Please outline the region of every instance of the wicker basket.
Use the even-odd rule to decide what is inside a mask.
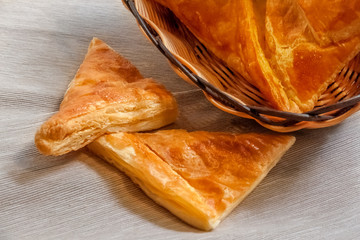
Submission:
[[[173,70],[183,79],[200,87],[210,102],[224,111],[242,117],[255,119],[261,125],[272,130],[280,132],[290,132],[305,128],[321,128],[331,126],[339,123],[360,109],[360,54],[355,57],[339,74],[335,80],[321,96],[313,110],[305,113],[293,113],[280,111],[270,108],[260,92],[240,75],[231,70],[219,59],[212,54],[174,15],[170,10],[150,0],[123,0],[124,5],[132,12],[145,36],[167,57]]]

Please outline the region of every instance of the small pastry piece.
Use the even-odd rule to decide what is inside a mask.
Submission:
[[[102,136],[87,146],[92,151],[126,173],[136,183],[142,188],[145,193],[155,201],[189,224],[204,230],[214,229],[261,181],[295,141],[295,137],[282,135],[242,134],[200,132],[188,132],[184,130],[164,130],[154,133],[117,133]]]
[[[335,79],[343,67],[360,52],[360,0],[269,0],[265,1],[245,0],[205,0],[154,0],[171,10],[205,46],[226,63],[230,68],[239,73],[249,82],[259,89],[263,96],[273,108],[285,111],[296,112],[305,112],[313,109],[320,96]]]
[[[99,39],[94,38],[91,42],[87,54],[76,75],[70,84],[62,102],[59,111],[43,124],[36,134],[35,143],[40,152],[46,155],[61,155],[83,147],[103,134],[120,131],[130,132],[156,129],[173,122],[178,115],[176,100],[163,86],[148,78],[144,78],[134,66]]]

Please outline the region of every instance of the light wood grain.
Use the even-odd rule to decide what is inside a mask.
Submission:
[[[207,102],[200,91],[183,81],[173,73],[164,57],[141,34],[134,19],[125,9],[120,1],[111,0],[101,1],[50,1],[0,0],[0,133],[0,239],[356,239],[360,237],[360,113],[356,114],[340,125],[326,129],[306,130],[295,133],[298,140],[295,145],[251,195],[213,232],[201,232],[185,224],[146,197],[126,176],[86,151],[81,151],[60,157],[44,157],[37,152],[33,143],[34,133],[43,121],[56,111],[66,88],[76,71],[83,58],[90,40],[94,36],[101,38],[136,65],[145,76],[154,77],[175,94],[180,106],[181,114],[177,122],[167,128],[185,128],[189,130],[232,131],[242,132],[266,130],[250,120],[238,118],[222,112]]]

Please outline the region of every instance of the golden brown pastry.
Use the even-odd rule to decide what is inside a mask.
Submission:
[[[184,130],[165,130],[154,133],[118,133],[102,136],[87,146],[90,150],[126,173],[136,183],[142,188],[145,193],[155,201],[189,224],[204,230],[209,230],[215,228],[259,183],[292,145],[296,141],[294,137],[282,135],[240,134],[201,132],[188,132]]]
[[[214,0],[174,0],[170,1],[162,0],[155,0],[170,9],[194,34],[202,43],[234,70],[238,72],[262,92],[264,96],[274,108],[285,111],[304,112],[312,109],[320,96],[344,66],[360,52],[360,0],[226,0],[222,1]]]
[[[144,78],[134,66],[99,39],[94,38],[91,42],[87,54],[76,75],[70,84],[62,102],[59,111],[43,124],[36,134],[35,143],[40,152],[46,155],[60,155],[81,148],[105,133],[121,131],[130,132],[156,129],[175,121],[178,113],[175,99],[163,86],[148,78]]]

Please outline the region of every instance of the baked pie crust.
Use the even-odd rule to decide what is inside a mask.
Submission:
[[[156,129],[175,121],[178,114],[176,100],[162,85],[149,78],[144,78],[132,64],[99,39],[94,38],[91,42],[84,60],[67,90],[58,112],[45,122],[37,132],[35,138],[36,145],[40,152],[46,155],[61,155],[83,147],[105,133],[118,132],[132,132]]]
[[[246,134],[237,134],[213,132],[188,132],[184,130],[164,130],[153,133],[116,133],[102,136],[87,146],[93,152],[127,174],[134,182],[138,184],[147,195],[155,201],[189,224],[203,230],[209,230],[215,228],[261,181],[295,141],[295,137],[283,135],[270,135],[250,133]]]

